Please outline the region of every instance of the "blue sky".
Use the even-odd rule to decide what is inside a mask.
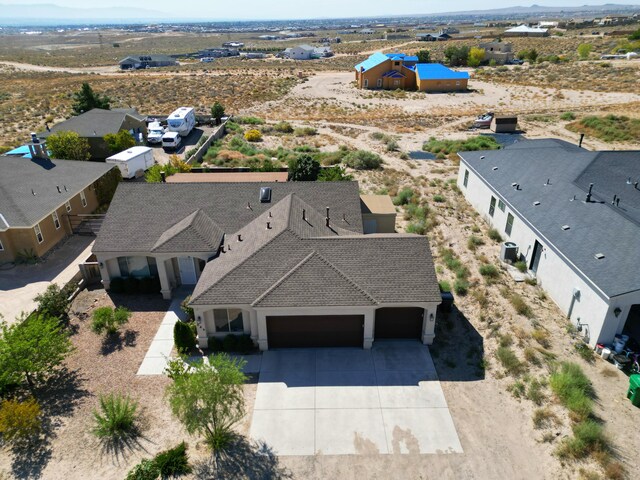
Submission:
[[[137,0],[133,1],[113,0],[101,0],[95,3],[84,0],[0,0],[0,4],[24,5],[40,3],[55,4],[60,6],[77,8],[106,7],[141,8],[169,14],[178,18],[204,18],[246,19],[285,18],[289,19],[364,16],[372,16],[431,13],[507,7],[516,5],[527,6],[532,4],[560,6],[597,5],[614,2],[614,0],[531,0],[527,1],[509,0],[494,0],[488,3],[482,3],[475,0],[453,0],[449,1],[435,0],[363,0],[242,0],[235,2],[216,0],[201,1],[193,0]],[[639,4],[640,0],[619,0],[614,3],[626,4]]]

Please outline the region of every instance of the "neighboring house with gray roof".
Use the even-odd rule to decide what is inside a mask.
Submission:
[[[98,205],[95,186],[97,181],[105,175],[115,165],[99,163],[38,158],[34,159],[10,156],[0,156],[0,264],[14,261],[18,255],[32,252],[35,256],[40,257],[72,233],[71,225],[68,219],[68,215],[91,214]]]
[[[119,62],[119,65],[122,70],[141,69],[162,67],[179,65],[176,59],[167,55],[157,54],[150,55],[135,55],[126,57]]]
[[[362,346],[368,349],[376,338],[415,338],[427,343],[433,342],[436,309],[441,300],[427,237],[405,234],[364,234],[358,182],[274,182],[269,183],[161,184],[120,184],[93,249],[99,262],[105,288],[109,288],[112,278],[128,275],[158,275],[164,298],[170,298],[172,290],[180,285],[195,285],[191,301],[196,317],[199,344],[206,348],[209,337],[223,337],[231,333],[247,333],[262,350],[275,347],[335,346]]]
[[[49,135],[63,131],[72,131],[77,133],[80,137],[88,140],[90,148],[91,160],[104,160],[113,154],[102,138],[109,133],[117,133],[122,129],[137,137],[140,133],[146,142],[147,132],[145,118],[134,109],[117,109],[107,110],[95,108],[89,111],[70,118],[53,126],[47,131],[38,134],[39,138],[46,139]]]
[[[616,334],[625,334],[640,340],[640,215],[640,151],[589,151],[560,140],[546,139],[522,141],[501,150],[458,153],[461,159],[458,184],[467,199],[489,223],[518,248],[520,258],[525,261],[530,272],[566,315],[573,325],[580,328],[589,344],[612,343]]]

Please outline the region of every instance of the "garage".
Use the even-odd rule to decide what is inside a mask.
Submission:
[[[319,315],[315,316],[266,316],[267,330],[267,336],[269,348],[324,347],[363,347],[364,315]]]
[[[401,307],[393,308],[389,307],[376,310],[375,321],[375,339],[389,339],[412,338],[420,339],[422,334],[423,316],[424,309],[416,307]]]

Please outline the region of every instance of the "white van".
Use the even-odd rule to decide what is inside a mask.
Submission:
[[[141,176],[143,172],[149,168],[155,163],[152,149],[148,147],[138,146],[134,146],[115,155],[111,156],[106,159],[106,163],[114,164],[117,165],[121,172],[123,178],[129,179],[134,177]]]
[[[163,135],[166,131],[166,128],[162,126],[159,122],[153,122],[148,125],[147,130],[148,131],[147,138],[147,144],[161,144]]]
[[[181,137],[179,133],[173,131],[169,131],[162,136],[162,145],[163,149],[168,150],[173,150],[177,151],[181,145]]]
[[[179,133],[181,136],[186,137],[192,130],[195,126],[196,120],[194,107],[180,107],[169,115],[167,119],[168,129],[170,131]]]

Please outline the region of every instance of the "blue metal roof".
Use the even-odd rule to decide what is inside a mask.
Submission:
[[[408,55],[404,57],[404,61],[407,62],[418,62],[419,60],[417,56],[408,56]]]
[[[379,52],[375,52],[377,53],[372,54],[369,58],[362,62],[356,65],[355,68],[357,71],[361,71],[362,68],[365,71],[370,69],[380,64],[389,60],[388,56]]]
[[[30,155],[29,147],[25,145],[24,145],[4,153],[6,155],[21,156],[25,158],[31,158],[31,153]]]
[[[419,79],[424,80],[451,80],[468,79],[469,76],[468,72],[458,72],[450,69],[441,64],[435,63],[429,63],[427,64],[417,64],[416,69]]]
[[[410,56],[403,53],[388,53],[384,55],[393,60],[402,60],[408,62],[417,62],[419,57],[415,56]]]

